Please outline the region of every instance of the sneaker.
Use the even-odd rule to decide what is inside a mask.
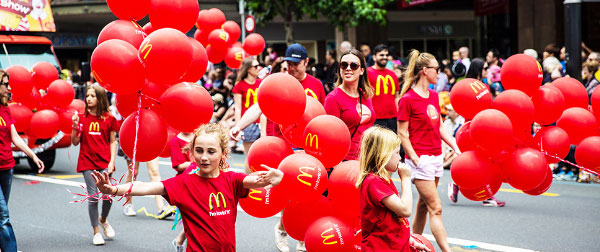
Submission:
[[[449,182],[448,185],[448,196],[450,200],[454,203],[457,203],[457,199],[459,190],[458,186],[452,182]]]
[[[171,244],[174,246],[176,250],[174,251],[179,252],[185,252],[185,246],[183,245],[177,245],[176,239],[172,240]]]
[[[305,246],[305,242],[303,241],[298,241],[296,248],[296,252],[305,252],[307,251]]]
[[[498,199],[494,197],[492,197],[482,202],[483,206],[500,207],[501,207],[505,206],[505,202]]]
[[[558,173],[553,175],[553,178],[557,180],[564,180],[565,176],[565,174],[566,174],[564,170],[562,170]]]
[[[173,213],[175,209],[175,207],[170,205],[166,205],[158,214],[158,219],[160,219],[162,220],[167,218],[173,215]]]
[[[124,210],[123,210],[125,215],[128,216],[136,216],[136,213],[132,205],[132,204],[129,203],[124,206]]]
[[[105,236],[107,239],[110,239],[114,238],[115,234],[115,232],[111,225],[107,222],[109,221],[105,221],[104,223],[100,222],[99,223],[103,230],[103,232]]]
[[[275,243],[279,252],[289,252],[289,246],[288,242],[287,233],[284,231],[280,230],[280,223],[279,223],[274,226],[275,239]]]
[[[93,240],[93,245],[97,245],[96,246],[100,245],[104,245],[105,243],[105,242],[101,234],[100,233],[96,233],[95,235],[94,233]]]
[[[568,181],[575,181],[576,179],[576,175],[572,172],[574,171],[570,171],[564,175],[564,179]]]

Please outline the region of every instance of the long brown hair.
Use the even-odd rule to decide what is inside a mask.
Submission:
[[[250,58],[246,58],[243,60],[239,70],[235,84],[239,83],[240,81],[245,79],[248,75],[248,70],[251,68],[254,61],[255,60],[254,57],[248,57]]]
[[[0,85],[6,85],[7,89],[9,84],[3,82],[4,77],[10,78],[9,77],[9,76],[7,72],[6,72],[2,69],[0,69]],[[0,98],[0,105],[7,106],[8,106],[8,101],[9,99],[7,95],[6,97],[4,97]]]
[[[409,63],[407,68],[404,74],[404,83],[403,83],[400,95],[404,95],[412,85],[416,83],[420,78],[420,72],[423,68],[428,66],[431,60],[435,60],[435,56],[429,53],[421,53],[417,50],[412,50],[409,55]]]
[[[374,94],[373,89],[369,82],[368,76],[367,75],[366,62],[365,58],[361,52],[354,48],[345,52],[340,55],[339,61],[341,65],[341,59],[346,55],[351,54],[359,58],[361,67],[364,71],[363,75],[359,78],[358,89],[360,95],[363,95],[368,98],[372,98]],[[343,82],[343,79],[341,75],[341,69],[337,69],[338,77],[336,87],[340,86]]]
[[[86,98],[87,96],[87,91],[91,89],[95,91],[97,102],[95,109],[96,109],[96,116],[99,118],[103,118],[105,114],[109,112],[109,104],[107,96],[106,91],[104,88],[99,85],[95,84],[93,84],[88,87],[86,91]],[[86,106],[85,116],[89,116],[89,108],[87,102],[85,102]]]

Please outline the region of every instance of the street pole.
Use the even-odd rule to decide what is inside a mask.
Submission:
[[[241,22],[240,24],[241,28],[241,42],[243,43],[246,36],[245,19],[245,15],[244,0],[240,0],[239,3],[239,13],[241,17]]]
[[[582,0],[565,0],[564,3],[565,36],[566,58],[566,71],[569,76],[576,79],[581,80],[582,61],[581,56],[581,35],[581,4]]]

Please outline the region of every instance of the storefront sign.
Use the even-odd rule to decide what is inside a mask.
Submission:
[[[52,42],[52,43],[55,48],[92,48],[96,47],[97,41],[96,36],[84,34],[54,34],[47,36]]]
[[[418,5],[422,5],[428,3],[439,1],[440,0],[400,0],[399,4],[399,8],[407,8]]]

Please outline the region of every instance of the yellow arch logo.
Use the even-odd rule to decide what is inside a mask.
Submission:
[[[326,235],[326,233],[331,232],[333,233],[333,228],[330,228],[326,230],[321,234],[321,236],[323,239],[322,243],[325,245],[331,245],[339,243],[336,241],[332,241],[328,242],[328,240],[334,237],[334,234],[328,235]]]
[[[388,94],[388,86],[391,86],[391,90],[390,94],[392,95],[396,93],[396,87],[394,79],[389,75],[384,76],[380,74],[377,78],[376,83],[376,90],[375,95],[378,96],[381,94],[381,87],[383,84],[383,92],[384,94]]]
[[[304,166],[299,168],[300,173],[297,177],[298,181],[310,187],[311,187],[312,184],[302,179],[301,177],[307,177],[308,179],[312,179],[313,175],[306,172],[306,170],[314,171],[316,169],[313,167],[304,167]]]
[[[5,122],[4,118],[0,117],[0,126],[5,127],[3,126],[7,126],[6,121]]]
[[[142,45],[142,49],[140,51],[141,54],[143,54],[142,60],[146,60],[148,56],[152,49],[152,45],[149,40],[146,40],[144,44]]]
[[[308,88],[305,89],[305,94],[309,96],[311,96],[317,100],[319,100],[315,92],[312,90]]]
[[[481,81],[476,81],[471,83],[470,82],[470,87],[471,87],[475,94],[477,94],[482,90],[487,89],[486,85],[480,82]]]
[[[89,127],[89,132],[100,132],[100,126],[98,122],[92,122]]]
[[[310,133],[308,133],[306,137],[305,144],[305,149],[306,147],[306,146],[311,147],[313,147],[313,143],[314,141],[315,149],[319,149],[319,144],[318,135]]]
[[[245,105],[244,103],[245,108],[249,108],[251,99],[252,96],[253,100],[252,98],[253,101],[252,104],[258,103],[257,102],[257,98],[256,89],[248,89],[246,95],[246,100]]]
[[[216,201],[216,207],[220,208],[221,207],[221,203],[220,205],[221,201],[223,205],[223,208],[227,208],[226,200],[221,192],[217,192],[219,193],[211,193],[209,196],[209,209],[212,210],[213,210],[213,200]],[[219,200],[219,195],[221,200],[220,202]]]
[[[251,189],[250,190],[250,191],[248,195],[248,197],[254,200],[258,201],[262,201],[262,197],[258,196],[258,197],[253,195],[258,194],[260,195],[262,192],[261,190]]]

